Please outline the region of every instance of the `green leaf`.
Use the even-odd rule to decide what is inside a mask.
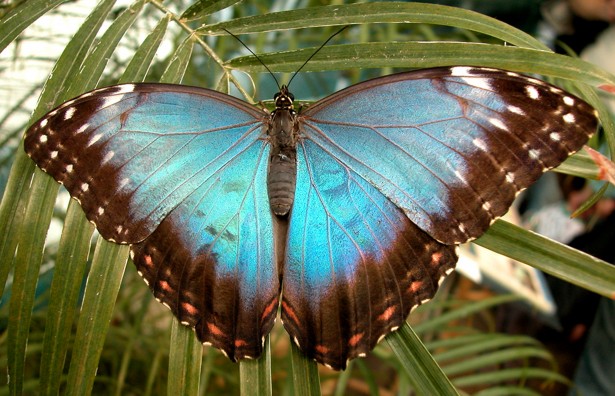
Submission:
[[[44,335],[43,352],[41,360],[40,387],[40,395],[58,395],[68,347],[67,334],[71,333],[79,297],[86,269],[86,263],[90,248],[90,240],[94,229],[93,225],[86,220],[83,212],[75,200],[71,200],[67,212],[54,270],[53,280],[51,286],[49,304]]]
[[[437,351],[434,355],[439,365],[448,361],[456,361],[464,358],[469,355],[482,353],[493,350],[500,350],[508,348],[520,347],[532,347],[539,349],[539,343],[534,339],[527,336],[517,336],[490,334],[482,334],[482,333],[443,339],[435,342],[427,343],[426,345],[430,351]],[[441,348],[445,350],[440,353]]]
[[[596,191],[582,204],[569,216],[573,218],[577,217],[588,209],[594,205],[603,198],[603,195],[609,187],[609,183],[605,181],[601,188]]]
[[[62,101],[70,99],[67,88],[72,78],[77,72],[107,14],[111,9],[116,0],[105,0],[89,16],[69,43],[56,63],[43,88],[38,104],[31,117],[29,124],[34,122]],[[23,187],[29,183],[34,171],[34,164],[25,154],[23,150],[23,143],[21,141],[9,179],[5,195],[0,206],[0,235],[7,235],[0,246],[0,284],[3,289],[10,268],[18,240],[16,236],[21,224],[16,221],[23,212],[27,198]],[[46,209],[50,211],[54,201],[50,200]],[[40,173],[36,173],[35,178],[46,177]]]
[[[33,162],[27,157],[23,151],[23,140],[18,147],[18,153],[13,164],[6,187],[4,195],[0,204],[0,295],[3,295],[7,279],[14,262],[15,251],[20,239],[20,231],[24,223],[23,217],[29,191],[28,181],[32,176],[35,167]]]
[[[348,392],[348,383],[351,378],[352,370],[354,363],[352,360],[348,365],[347,369],[339,374],[336,385],[334,396],[345,396]],[[405,394],[400,392],[399,394]]]
[[[109,59],[128,28],[133,24],[144,4],[145,0],[138,0],[120,14],[106,31],[86,59],[69,89],[72,95],[77,95],[95,88],[101,75]]]
[[[458,387],[481,386],[487,386],[493,384],[503,383],[507,381],[513,381],[520,382],[521,380],[538,379],[545,381],[557,381],[563,383],[569,383],[569,380],[560,374],[556,372],[544,369],[522,367],[524,368],[515,368],[503,369],[486,373],[481,373],[457,378],[453,379],[453,383]]]
[[[41,16],[57,6],[71,0],[29,0],[22,2],[16,7],[4,16],[0,21],[0,53],[25,29]]]
[[[454,387],[415,333],[408,324],[404,324],[402,327],[386,336],[385,339],[401,363],[416,393],[420,395],[459,395]]]
[[[85,395],[91,393],[95,378],[101,354],[112,315],[115,302],[127,262],[129,246],[125,245],[119,245],[108,242],[99,237],[97,243],[84,295],[75,338],[67,383],[66,395]]]
[[[57,184],[50,178],[37,171],[33,179],[31,191],[23,190],[34,168],[21,147],[11,176],[19,175],[21,179],[13,179],[13,186],[17,186],[17,194],[11,194],[8,200],[3,200],[0,218],[7,219],[0,229],[2,233],[12,229],[19,234],[19,240],[11,238],[2,245],[3,250],[0,254],[4,265],[11,266],[13,253],[18,244],[28,249],[19,249],[15,257],[16,271],[15,275],[16,279],[10,304],[11,318],[15,321],[9,321],[8,357],[9,373],[12,379],[9,385],[12,393],[20,393],[23,382],[24,359],[38,269],[41,265],[43,246],[57,192]],[[55,66],[43,90],[39,104],[31,117],[36,120],[51,107],[59,98],[69,80],[70,72],[78,67],[95,37],[96,32],[115,1],[108,1],[100,4],[88,18],[65,49]],[[20,225],[13,224],[21,210],[25,210],[25,217]],[[3,266],[2,274],[8,273]],[[37,223],[31,223],[31,219],[36,219]],[[4,212],[13,209],[12,213]]]
[[[596,85],[608,83],[615,84],[615,77],[594,65],[579,59],[540,50],[481,43],[419,42],[387,43],[363,43],[325,46],[302,70],[308,71],[343,70],[358,68],[377,68],[384,67],[407,68],[420,68],[455,65],[469,65],[501,68],[518,72],[535,73]],[[259,54],[260,59],[274,72],[291,72],[297,70],[316,49],[305,48],[300,50],[280,52],[269,54]],[[247,72],[263,72],[265,67],[253,56],[246,56],[230,60],[225,64],[229,67]]]
[[[250,17],[237,18],[230,21],[201,27],[196,32],[210,35],[217,34],[228,34],[222,29],[226,29],[235,34],[242,34],[314,27],[376,23],[416,23],[441,25],[470,30],[488,35],[517,46],[547,50],[548,48],[531,36],[509,25],[487,16],[475,12],[454,7],[420,3],[379,2],[343,5],[332,5],[272,13]]]
[[[466,355],[464,359],[454,364],[449,364],[443,369],[447,376],[452,377],[461,373],[475,373],[496,366],[524,359],[539,359],[549,361],[553,356],[543,348],[529,347],[516,347],[498,351],[484,352],[479,355],[470,356]]]
[[[270,339],[270,336],[268,335],[265,342],[263,354],[260,358],[252,360],[248,359],[241,360],[239,363],[240,381],[240,393],[243,395],[267,396],[272,394]]]
[[[152,391],[155,382],[160,373],[161,359],[162,361],[163,356],[166,352],[162,348],[158,348],[155,354],[153,359],[152,359],[150,367],[148,367],[148,375],[147,379],[145,383],[145,388],[144,395],[149,395],[153,394]]]
[[[195,336],[194,332],[188,327],[183,325],[174,317],[172,321],[171,336],[171,347],[169,358],[169,367],[167,395],[198,395],[200,374],[202,361],[203,350],[203,346]]]
[[[198,0],[192,5],[181,15],[180,19],[184,19],[189,21],[196,20],[200,20],[213,13],[239,3],[243,0]]]
[[[91,48],[100,28],[105,21],[116,0],[103,0],[98,5],[86,19],[77,32],[70,41],[54,66],[44,86],[36,109],[33,114],[31,121],[35,121],[61,103],[66,101],[83,92],[73,82],[74,77],[78,75],[79,71]]]
[[[476,396],[508,396],[512,395],[519,396],[541,396],[541,393],[535,391],[531,389],[525,388],[521,386],[498,386],[490,388],[478,392],[473,395]]]
[[[513,225],[499,219],[489,229],[486,234],[474,241],[474,243],[516,260],[523,262],[566,281],[595,292],[609,298],[615,298],[615,266],[584,253],[517,226]]]
[[[186,71],[192,53],[194,42],[193,37],[187,37],[180,45],[173,54],[167,67],[160,80],[160,82],[169,83],[180,83]]]
[[[615,154],[615,118],[611,113],[605,102],[601,100],[597,92],[592,87],[584,86],[577,87],[582,94],[582,97],[586,99],[598,112],[600,121],[603,129],[605,138],[610,152],[612,156]]]
[[[306,357],[293,342],[290,343],[291,355],[291,363],[293,387],[294,395],[299,396],[318,396],[321,394],[320,387],[320,380],[318,371],[318,367],[316,362]]]
[[[50,177],[38,177],[33,180],[30,189],[29,198],[25,206],[25,211],[20,231],[19,246],[23,248],[18,249],[14,259],[15,263],[13,286],[9,307],[7,349],[9,383],[10,394],[21,394],[24,378],[25,354],[34,300],[34,295],[43,253],[43,247],[52,213],[52,205],[57,194],[58,186]]]
[[[165,15],[154,29],[143,42],[139,47],[132,58],[121,78],[119,83],[136,82],[143,82],[158,48],[159,47],[166,32],[170,17],[169,15]]]
[[[575,176],[592,179],[598,179],[599,177],[600,170],[591,157],[585,150],[582,150],[567,158],[566,161],[553,170],[555,171]]]
[[[131,369],[131,361],[133,360],[133,356],[138,354],[139,350],[138,345],[142,338],[144,318],[151,305],[146,302],[152,301],[148,295],[143,301],[139,309],[135,314],[135,318],[132,322],[133,324],[129,330],[129,335],[127,340],[125,346],[118,375],[117,376],[115,394],[116,396],[120,396],[125,393],[124,388],[126,384],[126,379]],[[132,306],[135,301],[131,299]],[[128,306],[126,309],[130,309]]]
[[[471,304],[467,304],[439,315],[426,322],[423,322],[414,326],[414,331],[419,334],[420,334],[430,331],[436,331],[448,323],[457,319],[461,319],[501,304],[520,300],[521,296],[511,295],[499,295],[488,299],[475,302]],[[422,305],[419,309],[424,307]]]

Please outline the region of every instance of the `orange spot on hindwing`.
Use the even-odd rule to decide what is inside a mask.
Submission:
[[[184,310],[190,315],[192,316],[196,316],[197,315],[199,311],[198,310],[194,305],[184,302],[180,304]]]
[[[153,261],[150,255],[144,255],[143,258],[144,263],[146,266],[151,268],[153,265]]]
[[[159,283],[159,287],[165,292],[168,293],[172,293],[174,290],[167,281],[163,280],[162,279]]]
[[[278,298],[274,298],[266,307],[261,316],[261,320],[265,320],[272,312],[278,305]]]
[[[355,347],[360,341],[363,337],[364,333],[360,333],[353,335],[348,342],[348,345]]]
[[[300,322],[296,314],[292,308],[284,301],[282,301],[282,307],[287,316],[298,326],[300,325]]]
[[[215,336],[223,336],[224,334],[224,332],[218,327],[214,324],[208,321],[207,326],[211,334]]]
[[[421,290],[423,283],[422,281],[415,281],[411,283],[408,288],[408,292],[415,294],[419,292]]]
[[[378,318],[379,321],[387,321],[392,317],[396,310],[396,308],[395,306],[391,306],[387,308]]]
[[[315,348],[316,351],[321,354],[324,355],[329,354],[327,353],[331,350],[330,349],[323,345],[316,345]]]

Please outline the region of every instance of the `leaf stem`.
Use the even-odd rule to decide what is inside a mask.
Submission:
[[[151,4],[166,14],[170,15],[171,19],[181,27],[185,31],[192,36],[193,40],[198,43],[209,56],[220,66],[223,71],[225,78],[232,82],[243,96],[247,100],[251,103],[255,103],[252,96],[248,94],[231,72],[232,69],[228,68],[225,63],[209,45],[199,36],[195,30],[191,28],[188,24],[158,0],[150,0]]]

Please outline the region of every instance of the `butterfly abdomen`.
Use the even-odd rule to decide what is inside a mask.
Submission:
[[[296,150],[273,150],[277,152],[271,154],[269,166],[268,179],[268,192],[271,210],[278,216],[284,216],[289,212],[294,200],[296,181]]]
[[[295,112],[287,109],[279,109],[273,114],[268,133],[270,137],[271,149],[267,181],[269,201],[271,209],[276,216],[283,216],[287,215],[291,208],[294,200],[296,184],[296,172],[297,164],[296,151]]]

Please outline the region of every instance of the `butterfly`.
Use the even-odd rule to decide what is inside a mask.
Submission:
[[[363,82],[330,95],[298,113],[293,107],[294,98],[285,85],[275,97],[276,108],[272,113],[217,91],[187,86],[144,83],[118,85],[91,91],[59,106],[30,127],[25,135],[25,150],[41,169],[63,184],[106,240],[131,246],[131,258],[157,300],[169,308],[182,324],[192,327],[200,341],[220,349],[232,360],[258,357],[279,311],[286,331],[306,355],[334,369],[344,369],[349,359],[365,356],[379,340],[402,325],[412,309],[434,296],[441,280],[455,268],[458,245],[481,236],[494,220],[506,213],[518,193],[583,146],[597,127],[596,111],[583,100],[540,80],[498,69],[458,66],[399,73]]]

